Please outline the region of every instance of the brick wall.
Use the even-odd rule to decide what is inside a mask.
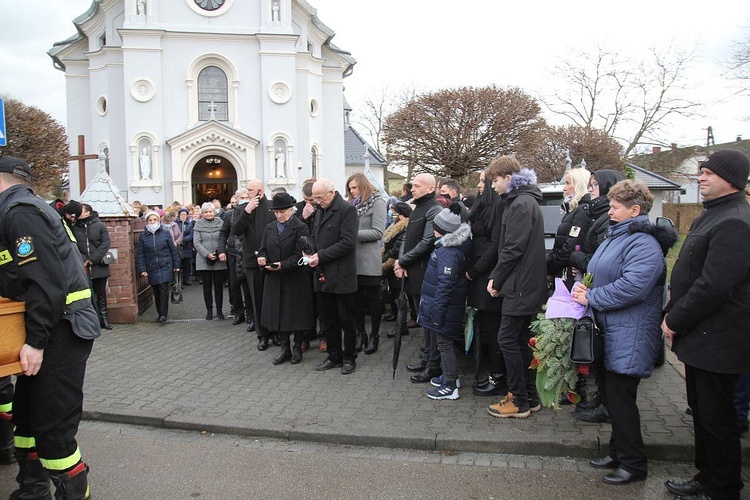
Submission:
[[[109,231],[112,249],[118,249],[118,260],[110,265],[111,275],[108,280],[107,298],[108,306],[108,320],[113,323],[137,323],[138,313],[135,266],[135,257],[133,241],[133,233],[134,225],[143,223],[137,218],[114,216],[102,216],[100,218]]]

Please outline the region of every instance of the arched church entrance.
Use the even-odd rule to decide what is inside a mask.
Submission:
[[[221,202],[222,206],[226,206],[237,189],[237,172],[231,161],[222,156],[213,154],[201,158],[192,169],[191,180],[193,203],[200,205],[205,202],[218,198]]]

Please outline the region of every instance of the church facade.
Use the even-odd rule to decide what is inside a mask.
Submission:
[[[299,197],[302,182],[309,177],[329,177],[342,192],[345,180],[344,78],[350,75],[356,60],[330,42],[335,33],[317,18],[316,10],[303,0],[93,0],[89,10],[74,20],[79,34],[55,44],[49,52],[56,67],[66,74],[68,137],[84,136],[88,151],[105,155],[110,176],[128,201],[138,200],[149,205],[200,203],[216,198],[226,204],[236,188],[252,178],[262,179],[268,191],[279,186]],[[70,165],[71,199],[80,196],[78,169]],[[97,161],[88,161],[84,177],[92,180],[97,169]]]

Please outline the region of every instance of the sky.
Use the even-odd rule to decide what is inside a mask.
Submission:
[[[548,96],[565,84],[553,76],[553,70],[562,60],[598,46],[632,60],[645,59],[649,48],[671,46],[697,52],[689,72],[688,97],[704,104],[699,116],[671,121],[659,136],[662,141],[682,146],[706,143],[706,127],[712,126],[716,143],[734,141],[737,135],[750,139],[750,97],[735,97],[738,86],[725,75],[733,44],[750,34],[750,2],[715,0],[711,3],[633,0],[619,4],[586,0],[567,2],[544,0],[533,2],[507,2],[495,0],[382,0],[367,2],[359,0],[308,0],[324,23],[337,33],[332,42],[358,60],[351,77],[345,78],[346,97],[356,113],[366,98],[384,91],[395,96],[404,90],[431,91],[450,87],[496,85],[503,87],[518,86],[533,97]],[[0,22],[3,32],[0,43],[0,94],[40,107],[65,124],[65,85],[63,73],[54,69],[47,53],[54,43],[76,34],[72,20],[86,11],[92,0],[13,1],[13,8],[4,9]],[[551,123],[567,124],[545,112]],[[11,1],[0,0],[1,6]]]

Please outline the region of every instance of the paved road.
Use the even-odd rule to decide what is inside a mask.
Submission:
[[[585,459],[464,452],[443,452],[336,445],[223,435],[194,431],[180,431],[88,421],[81,425],[79,436],[91,468],[90,476],[93,498],[97,500],[170,500],[198,498],[208,500],[272,498],[278,499],[321,498],[332,499],[504,499],[537,498],[553,499],[596,498],[602,500],[634,498],[664,500],[669,499],[662,483],[668,478],[690,475],[691,467],[685,464],[650,462],[650,478],[643,482],[622,487],[607,486],[601,480],[602,472],[590,468]],[[0,467],[0,497],[5,499],[13,488],[14,467]]]

